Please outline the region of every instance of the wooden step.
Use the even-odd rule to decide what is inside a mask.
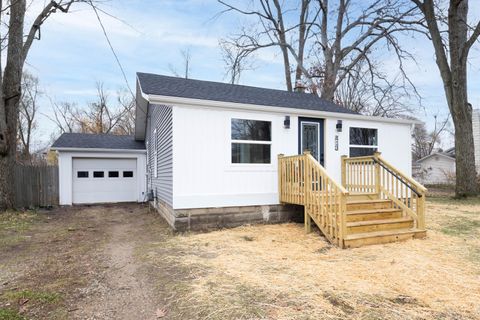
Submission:
[[[365,221],[372,220],[389,219],[394,218],[398,218],[402,217],[402,209],[388,208],[386,209],[360,210],[352,211],[347,211],[346,215],[347,217],[347,222]]]
[[[344,241],[344,248],[353,248],[368,245],[389,243],[393,242],[402,241],[410,239],[420,239],[426,237],[426,230],[408,229],[403,230],[393,230],[374,232],[360,233],[347,235]]]
[[[391,230],[406,229],[413,228],[414,224],[413,219],[406,217],[399,218],[385,219],[362,221],[352,222],[347,222],[347,234],[363,233],[372,232]]]
[[[390,200],[378,199],[374,200],[347,200],[347,211],[367,210],[380,209],[392,208],[393,204],[394,203]]]
[[[378,199],[378,194],[376,193],[362,193],[350,192],[348,198],[350,200],[371,200]]]

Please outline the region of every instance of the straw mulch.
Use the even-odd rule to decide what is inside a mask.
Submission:
[[[237,318],[304,319],[469,319],[480,318],[480,242],[479,238],[480,204],[435,203],[429,202],[427,211],[429,228],[427,239],[344,250],[330,246],[318,231],[306,235],[301,224],[262,225],[241,227],[202,234],[190,234],[173,237],[167,245],[181,253],[171,258],[179,267],[192,272],[187,289],[177,298],[179,303],[186,301],[202,318],[221,319]],[[455,230],[457,219],[463,219],[466,230]]]

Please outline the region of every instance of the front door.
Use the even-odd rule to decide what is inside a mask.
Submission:
[[[305,150],[309,150],[314,158],[323,166],[324,164],[324,136],[323,132],[324,120],[315,118],[299,118],[299,154],[303,153]]]

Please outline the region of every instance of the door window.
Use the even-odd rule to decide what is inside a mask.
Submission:
[[[310,151],[313,157],[318,161],[319,159],[319,155],[320,147],[319,149],[320,139],[320,124],[313,122],[301,122],[301,139],[302,151]]]

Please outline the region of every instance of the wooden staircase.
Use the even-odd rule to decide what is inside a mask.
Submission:
[[[371,157],[351,158],[342,157],[342,185],[335,182],[326,171],[307,151],[304,155],[288,157],[279,156],[279,189],[281,202],[303,205],[305,209],[305,228],[307,232],[311,231],[312,220],[330,242],[344,248],[351,248],[367,245],[393,242],[410,239],[422,238],[426,236],[424,221],[425,188],[412,179],[405,176],[399,171],[382,159],[378,153]]]
[[[414,219],[408,216],[403,216],[402,209],[395,208],[393,200],[383,199],[365,199],[364,195],[360,193],[358,194],[351,194],[347,197],[346,216],[346,236],[344,239],[344,247],[348,248],[359,247],[364,245],[386,243],[417,238],[424,238],[426,234],[425,230],[419,230],[414,227]]]

